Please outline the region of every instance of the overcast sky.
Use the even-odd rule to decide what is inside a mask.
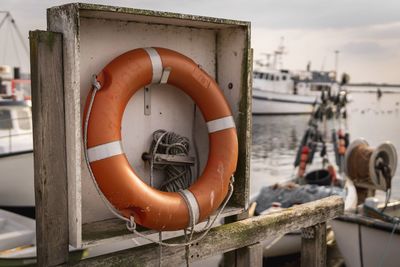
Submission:
[[[362,82],[366,81],[377,82],[400,83],[400,0],[337,0],[333,1],[321,0],[211,0],[167,0],[108,1],[98,0],[86,2],[139,8],[218,17],[244,20],[252,22],[252,46],[255,50],[255,59],[260,58],[262,53],[272,52],[278,46],[281,37],[284,37],[284,43],[288,53],[283,58],[284,67],[290,69],[304,69],[309,60],[313,69],[322,70],[329,70],[334,69],[334,51],[339,49],[339,72],[345,72],[349,73],[353,82]],[[11,12],[18,24],[28,44],[28,31],[35,29],[46,29],[46,8],[70,2],[61,0],[0,0],[0,10]],[[6,34],[7,26],[0,30],[0,63],[15,65],[19,62],[28,70],[28,57],[21,48],[17,54],[12,48],[12,37]]]

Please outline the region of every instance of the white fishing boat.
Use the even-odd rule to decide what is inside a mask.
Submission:
[[[253,74],[253,94],[252,111],[253,115],[279,115],[302,114],[311,114],[313,107],[319,100],[320,93],[317,94],[308,90],[298,90],[295,86],[293,78],[290,72],[285,70],[279,70],[269,69],[265,67],[256,68]]]
[[[328,95],[337,93],[338,86],[335,80],[336,74],[332,71],[310,71],[309,66],[307,71],[290,71],[277,67],[283,63],[281,57],[286,52],[282,42],[273,55],[273,62],[269,63],[270,55],[267,53],[267,60],[263,61],[259,60],[255,61],[253,76],[253,88],[252,111],[253,115],[281,115],[308,114],[312,113],[313,107],[316,103],[320,102],[321,95],[324,91]]]

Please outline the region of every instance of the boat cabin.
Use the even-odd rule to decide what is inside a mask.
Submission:
[[[282,70],[263,68],[259,68],[261,69],[256,69],[253,73],[253,87],[259,89],[266,91],[279,92],[279,93],[292,94],[294,89],[294,85],[292,77],[288,70]]]

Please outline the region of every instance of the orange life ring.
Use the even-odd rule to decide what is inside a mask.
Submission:
[[[145,227],[158,230],[176,230],[188,227],[190,223],[189,207],[185,204],[188,200],[194,211],[196,223],[204,220],[220,206],[228,191],[230,179],[236,168],[238,153],[238,145],[236,129],[230,108],[216,82],[191,59],[177,52],[162,48],[140,48],[124,53],[113,60],[98,74],[97,79],[101,86],[96,95],[90,114],[87,126],[87,158],[94,177],[99,188],[110,203],[126,218],[134,217],[136,222]],[[209,132],[209,152],[207,164],[202,174],[192,186],[184,191],[186,202],[181,194],[172,192],[163,192],[153,188],[143,182],[131,167],[123,151],[121,144],[121,124],[123,113],[128,102],[135,92],[147,85],[161,82],[170,84],[182,90],[193,99],[200,109],[207,124]],[[90,102],[88,97],[84,114],[84,119]]]

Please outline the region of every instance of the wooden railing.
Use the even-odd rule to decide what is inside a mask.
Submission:
[[[286,233],[302,229],[302,240],[301,265],[307,267],[326,265],[326,221],[343,214],[343,201],[341,197],[333,196],[327,198],[283,210],[275,213],[253,217],[213,228],[203,240],[190,247],[189,259],[191,262],[201,260],[230,251],[235,251],[234,266],[262,266],[262,252],[263,248],[260,244],[262,240],[278,237]],[[158,244],[149,244],[147,245],[88,259],[72,264],[72,266],[158,266]],[[162,247],[162,260],[163,266],[180,266],[185,263],[186,247]],[[180,243],[184,242],[184,237],[177,237],[167,242]]]

